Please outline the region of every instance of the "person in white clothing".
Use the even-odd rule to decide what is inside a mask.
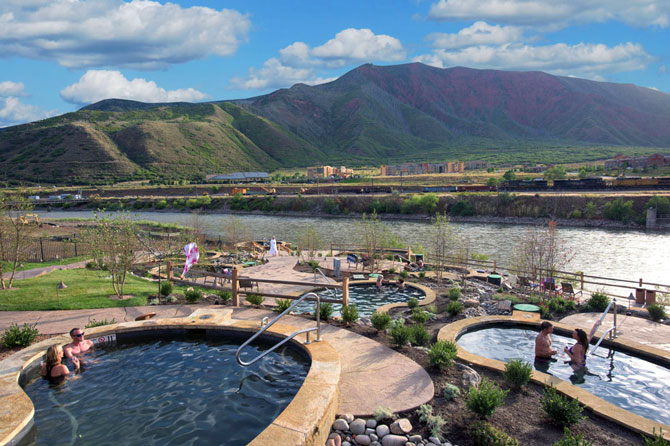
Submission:
[[[276,256],[278,255],[277,244],[275,237],[272,237],[270,241],[270,250],[269,252],[271,256]]]

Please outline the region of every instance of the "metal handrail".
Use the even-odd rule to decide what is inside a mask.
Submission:
[[[315,342],[321,342],[320,305],[320,296],[310,291],[298,299],[290,306],[266,325],[241,345],[238,349],[235,356],[238,363],[243,366],[248,366],[253,364],[292,339],[299,334],[306,333],[306,340],[305,344],[311,343],[309,333],[313,331],[317,332]],[[307,297],[314,297],[316,300],[316,318],[317,326],[315,327],[299,330],[293,333],[281,341],[252,360],[247,362],[241,360],[240,356],[243,349],[264,332],[268,330],[271,326],[290,311]],[[266,320],[265,317],[262,322]]]
[[[596,351],[602,342],[606,337],[609,334],[613,332],[616,328],[617,327],[613,326],[607,330],[600,338],[593,349],[590,353],[592,355],[594,355]]]
[[[321,269],[317,267],[317,268],[314,269],[315,275],[317,272],[327,281],[325,282],[330,282],[330,279],[323,273]],[[326,289],[331,295],[336,296],[336,295],[335,291],[331,288],[326,288]]]

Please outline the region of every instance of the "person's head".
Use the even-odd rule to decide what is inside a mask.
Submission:
[[[588,337],[585,331],[581,329],[578,328],[573,331],[573,337],[578,343],[583,345],[585,349],[587,348],[588,344]]]
[[[46,361],[47,365],[52,366],[59,364],[63,356],[63,351],[62,346],[58,345],[53,345],[48,348],[46,355]]]
[[[403,283],[404,285],[404,280],[403,278],[399,278],[397,283],[402,285]]]
[[[84,335],[85,333],[79,328],[74,328],[70,330],[70,335],[74,343],[75,342],[80,342],[84,340]]]
[[[550,322],[546,321],[543,321],[540,326],[542,331],[546,333],[552,333],[553,331],[553,326]]]

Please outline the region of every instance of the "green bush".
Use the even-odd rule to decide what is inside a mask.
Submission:
[[[425,278],[426,274],[425,271],[420,271],[418,274],[419,278],[423,278],[421,279]]]
[[[505,365],[505,370],[503,373],[505,380],[514,387],[518,389],[526,385],[530,380],[533,368],[531,364],[520,359],[513,359]]]
[[[542,407],[554,424],[564,427],[578,423],[581,419],[582,408],[578,399],[572,400],[560,394],[553,385],[546,388],[543,397],[541,401]]]
[[[593,446],[593,443],[584,439],[582,435],[573,436],[569,429],[566,426],[564,429],[564,435],[562,439],[556,442],[554,442],[552,446]]]
[[[231,300],[232,298],[232,293],[229,291],[219,291],[217,294],[217,296],[221,299],[221,303],[224,304]]]
[[[449,208],[449,213],[454,216],[471,216],[475,215],[475,210],[474,206],[471,202],[463,200],[459,200],[459,201]]]
[[[471,439],[476,446],[518,446],[518,440],[511,437],[502,431],[496,428],[486,421],[480,420],[471,424],[468,430],[469,435]]]
[[[168,205],[167,200],[163,199],[157,201],[155,206],[157,210],[158,209],[165,209],[167,206]]]
[[[21,328],[14,322],[9,328],[4,331],[1,338],[2,344],[5,348],[10,349],[16,347],[26,347],[33,343],[39,334],[36,324],[30,325],[25,322]]]
[[[347,306],[343,306],[341,312],[342,320],[348,325],[355,322],[359,319],[359,312],[357,308],[356,304],[351,304]]]
[[[461,289],[458,287],[453,287],[455,288],[450,288],[448,294],[448,298],[453,301],[454,301],[458,300],[461,296]]]
[[[549,300],[548,306],[550,311],[555,312],[563,313],[570,310],[574,310],[576,307],[575,302],[564,298],[561,296],[554,296]]]
[[[663,431],[662,427],[657,435],[656,430],[657,429],[653,428],[653,436],[651,437],[643,436],[645,442],[645,446],[670,446],[670,441],[665,440],[663,436]]]
[[[462,302],[458,301],[452,301],[447,304],[446,309],[446,310],[452,317],[457,315],[461,313],[464,309],[464,306]]]
[[[602,312],[606,309],[609,304],[610,300],[607,295],[603,292],[597,292],[592,294],[592,295],[587,302],[585,306],[587,311],[598,312]]]
[[[396,269],[392,267],[393,268],[389,268],[388,272],[390,273],[388,274],[394,274],[396,271]]]
[[[424,346],[428,343],[430,339],[430,335],[424,325],[417,324],[410,327],[410,341],[413,345]]]
[[[392,327],[389,332],[393,344],[401,347],[408,344],[410,340],[410,329],[403,323],[401,321],[397,321]]]
[[[659,321],[668,317],[665,311],[664,306],[657,303],[653,303],[648,306],[647,309],[650,318],[654,321]]]
[[[184,294],[185,300],[189,303],[193,303],[197,302],[203,298],[203,292],[199,289],[188,288],[185,292]]]
[[[441,438],[441,433],[442,428],[447,422],[441,417],[432,413],[433,407],[427,404],[423,404],[416,410],[416,414],[422,422],[426,423],[426,427],[430,432],[431,436]]]
[[[332,316],[334,309],[333,305],[332,304],[327,302],[324,302],[320,304],[320,320],[326,321],[330,319]],[[313,314],[316,320],[316,308]]]
[[[376,330],[381,331],[386,330],[390,323],[392,319],[390,315],[386,312],[375,312],[371,317],[371,322],[373,326]]]
[[[419,324],[423,324],[429,320],[430,318],[430,313],[429,313],[425,311],[420,308],[415,308],[412,312],[412,313],[411,317],[413,321]]]
[[[391,420],[395,417],[391,409],[383,407],[376,407],[373,412],[373,416],[377,422],[381,422],[387,420]]]
[[[429,355],[429,362],[431,366],[441,369],[451,366],[457,356],[457,345],[451,341],[438,340],[438,341],[431,345],[428,355]]]
[[[437,306],[434,304],[432,304],[428,306],[427,305],[426,310],[433,315],[435,315],[438,313]]]
[[[161,283],[160,291],[160,294],[164,296],[168,296],[172,293],[173,289],[173,284],[169,281],[167,280]]]
[[[633,204],[633,200],[624,201],[622,197],[618,197],[618,198],[610,202],[605,204],[603,214],[606,219],[615,220],[617,221],[628,222],[634,213],[632,208]]]
[[[319,267],[319,262],[315,260],[311,260],[307,262],[310,267],[315,270],[316,269]]]
[[[544,304],[540,303],[539,305],[541,318],[547,320],[552,320],[553,316],[549,308],[548,304],[544,303]]]
[[[252,293],[250,293],[246,295],[245,300],[251,304],[252,305],[259,307],[261,306],[265,299],[264,296],[258,294]]]
[[[118,322],[113,317],[111,320],[107,320],[106,318],[100,321],[95,320],[97,319],[91,318],[85,326],[85,328],[91,328],[95,327],[108,325],[115,324]]]
[[[458,396],[460,395],[460,390],[457,386],[448,383],[442,388],[444,398],[449,401],[454,399]]]
[[[286,310],[293,304],[293,300],[291,299],[277,299],[276,302],[276,306],[274,307],[274,311],[278,313],[282,313]]]
[[[407,302],[407,306],[412,310],[418,307],[419,305],[419,300],[413,297]]]
[[[582,211],[578,209],[575,209],[570,213],[569,218],[574,219],[581,219],[583,214],[582,215]]]
[[[478,387],[471,386],[466,397],[466,407],[483,419],[487,419],[492,415],[496,408],[502,405],[506,396],[508,391],[502,389],[492,381],[484,377]]]
[[[402,278],[406,279],[409,275],[409,272],[405,270],[404,270],[399,273],[399,274]]]

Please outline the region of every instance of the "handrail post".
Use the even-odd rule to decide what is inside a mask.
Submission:
[[[342,283],[342,298],[343,306],[348,306],[349,304],[349,277],[344,277]]]
[[[334,257],[333,250],[333,241],[331,241],[330,246],[330,257]]]
[[[231,284],[232,292],[232,305],[235,307],[239,307],[239,296],[238,292],[239,288],[239,282],[238,277],[239,273],[237,268],[233,267],[232,272]]]

